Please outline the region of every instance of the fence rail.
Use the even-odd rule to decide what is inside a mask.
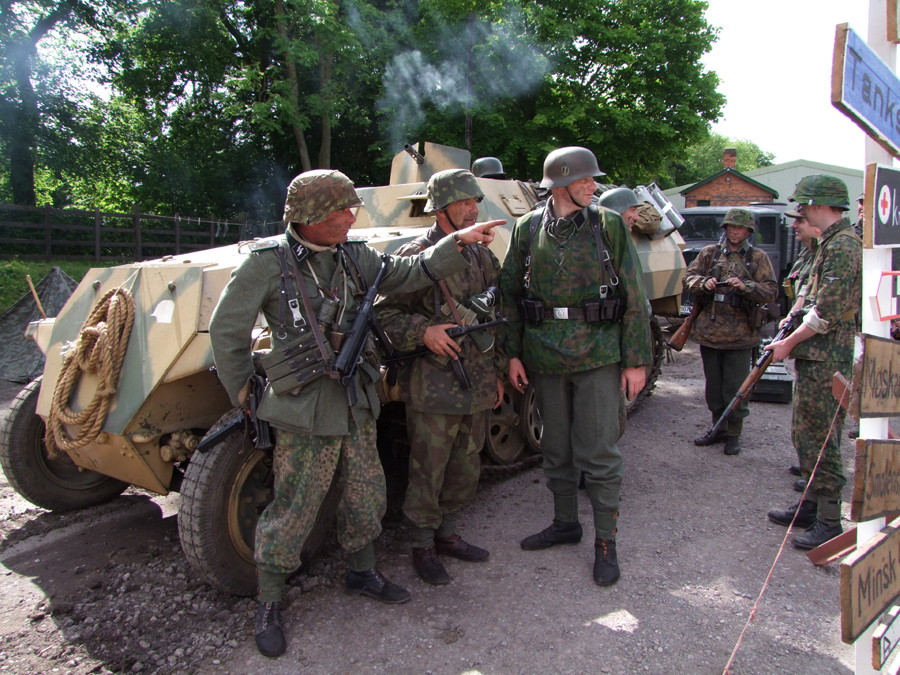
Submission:
[[[0,204],[0,259],[18,258],[28,260],[73,259],[92,259],[96,261],[137,261],[222,246],[257,237],[279,233],[283,227],[280,222],[247,221],[240,223],[210,218],[167,216],[142,213],[137,203],[131,213],[109,213],[98,211],[68,210]]]

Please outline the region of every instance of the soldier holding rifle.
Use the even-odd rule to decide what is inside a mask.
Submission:
[[[286,374],[276,380],[271,376],[257,414],[274,427],[276,444],[273,460],[275,497],[260,517],[256,530],[255,551],[259,580],[256,643],[260,653],[272,657],[282,655],[286,645],[280,616],[283,588],[287,577],[300,566],[300,553],[336,471],[340,468],[341,494],[337,512],[338,539],[348,555],[347,593],[369,596],[388,604],[408,601],[410,593],[388,580],[376,569],[372,542],[380,532],[385,506],[385,480],[375,447],[375,419],[380,409],[375,384],[379,378],[378,361],[373,349],[367,350],[370,362],[355,363],[347,373],[335,371],[343,347],[358,340],[350,333],[360,308],[359,298],[381,273],[381,291],[387,293],[427,286],[437,279],[464,271],[469,265],[461,253],[463,246],[491,242],[493,227],[505,221],[476,224],[459,232],[456,240],[448,238],[416,258],[379,260],[379,254],[363,242],[348,242],[348,233],[355,219],[354,209],[362,204],[349,179],[337,170],[316,170],[297,175],[288,188],[284,217],[287,226],[286,236],[257,243],[233,272],[211,319],[210,334],[219,377],[234,403],[246,409],[250,379],[253,374],[252,331],[261,310],[272,331],[272,349],[266,369]]]
[[[499,303],[499,260],[486,246],[466,246],[462,253],[470,263],[467,269],[417,292],[396,294],[378,301],[378,316],[394,348],[407,351],[424,345],[429,352],[409,360],[399,374],[399,398],[406,403],[406,417],[410,443],[409,482],[402,511],[411,524],[412,564],[419,577],[429,584],[448,584],[451,579],[438,554],[470,562],[486,561],[490,552],[461,539],[456,527],[459,511],[474,499],[480,474],[480,451],[484,444],[489,410],[498,406],[504,397],[503,376],[509,366],[491,330],[474,331],[455,341],[446,331],[457,325],[473,326],[494,319]],[[436,222],[424,235],[398,249],[397,255],[415,257],[475,222],[484,195],[474,175],[465,169],[450,169],[434,174],[428,182],[425,212],[434,214]]]
[[[706,401],[714,425],[736,394],[751,368],[752,349],[760,344],[759,330],[763,311],[760,306],[776,300],[777,284],[770,260],[763,250],[753,247],[748,240],[754,229],[753,213],[745,209],[736,208],[728,211],[721,226],[725,231],[724,242],[704,247],[688,268],[683,281],[683,288],[695,295],[702,307],[694,322],[693,337],[700,345],[706,383],[705,391]],[[727,421],[716,430],[710,427],[704,435],[694,440],[695,445],[704,446],[725,442],[724,454],[737,455],[740,451],[739,441],[744,420],[749,414],[748,400],[742,400],[729,415]]]
[[[807,498],[787,509],[770,511],[767,516],[774,522],[787,526],[793,522],[808,529],[792,539],[795,546],[805,549],[815,548],[841,533],[841,491],[845,484],[839,438],[846,411],[832,397],[832,380],[836,371],[850,379],[855,333],[855,315],[860,305],[862,260],[861,243],[844,211],[850,210],[846,184],[833,176],[815,175],[804,178],[797,186],[791,199],[799,204],[796,211],[805,218],[805,223],[797,226],[809,229],[808,235],[818,240],[809,282],[809,292],[806,302],[807,312],[801,325],[788,337],[767,346],[777,362],[792,355],[795,359],[796,379],[793,401],[792,440],[797,452],[803,477],[808,483]],[[815,467],[815,476],[810,484],[809,479]]]

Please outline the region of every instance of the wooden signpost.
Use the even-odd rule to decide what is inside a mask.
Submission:
[[[846,23],[837,25],[832,68],[832,104],[853,120],[874,140],[895,157],[900,157],[900,81],[892,71],[858,35]]]
[[[881,670],[887,662],[900,639],[900,621],[896,621],[900,613],[900,606],[894,606],[887,613],[877,628],[873,636],[872,665],[877,670]]]
[[[854,384],[849,407],[849,414],[858,419],[891,417],[900,415],[900,342],[869,335],[863,335],[863,352],[854,365],[853,380]]]
[[[900,512],[900,440],[858,439],[856,445],[856,463],[851,508],[851,520],[858,522],[869,520]]]
[[[842,640],[850,645],[878,618],[900,593],[900,525],[900,519],[896,519],[879,533],[861,545],[841,563],[840,575]]]

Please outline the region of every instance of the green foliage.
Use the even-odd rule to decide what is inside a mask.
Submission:
[[[0,312],[6,311],[10,307],[24,295],[31,293],[25,275],[30,275],[33,283],[37,285],[41,279],[51,272],[53,267],[57,266],[77,282],[80,282],[89,270],[96,267],[112,266],[118,263],[96,263],[89,261],[25,261],[13,259],[14,260],[0,260]]]
[[[772,165],[775,158],[774,154],[762,150],[756,143],[742,139],[732,139],[713,132],[708,138],[686,149],[682,160],[668,162],[664,179],[659,184],[665,188],[696,183],[723,170],[723,150],[730,148],[736,150],[736,169],[740,172],[746,172],[754,169]]]

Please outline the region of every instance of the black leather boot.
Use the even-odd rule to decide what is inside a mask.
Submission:
[[[619,566],[617,561],[616,540],[611,540],[597,539],[595,542],[595,561],[593,569],[593,577],[598,586],[609,586],[615,584],[620,576]]]
[[[724,452],[725,455],[733,456],[740,453],[741,449],[738,436],[727,436],[725,441]]]
[[[578,521],[570,523],[554,520],[552,525],[538,533],[525,538],[521,542],[521,548],[525,550],[539,550],[549,548],[556,545],[569,544],[578,544],[581,540],[583,532],[581,525]]]
[[[807,528],[811,526],[816,522],[817,508],[817,504],[809,500],[804,500],[784,510],[770,510],[767,515],[770,521],[785,526],[790,526],[793,520],[796,527]],[[794,521],[794,514],[797,514],[796,521]]]
[[[727,439],[727,431],[721,426],[714,435],[712,432],[712,427],[710,427],[703,436],[694,439],[694,444],[698,446],[707,446],[723,442]]]
[[[830,526],[817,519],[804,533],[796,535],[792,538],[792,542],[795,547],[808,550],[815,548],[842,534],[843,530],[839,522],[836,526]]]
[[[461,560],[469,562],[481,562],[487,560],[490,553],[486,550],[470,544],[463,540],[458,534],[455,534],[443,539],[435,537],[435,549],[438,554],[445,555]]]
[[[415,570],[420,578],[427,583],[435,585],[442,585],[449,584],[451,579],[447,571],[439,559],[436,553],[435,547],[416,547],[412,548],[412,560]]]
[[[359,572],[348,570],[346,578],[346,593],[353,595],[365,595],[387,604],[401,604],[411,599],[408,591],[386,579],[375,567]]]
[[[281,609],[281,602],[264,602],[258,599],[258,605],[255,630],[255,641],[260,653],[268,657],[277,657],[283,654],[286,648],[286,642],[280,613]]]

